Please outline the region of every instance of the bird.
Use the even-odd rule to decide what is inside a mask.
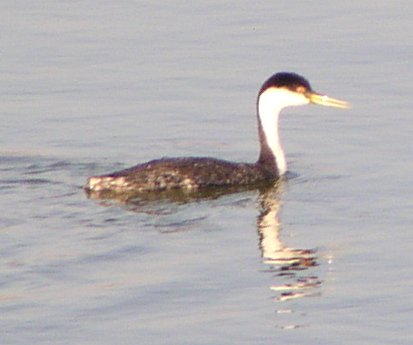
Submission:
[[[258,159],[255,163],[242,163],[207,157],[192,157],[162,158],[153,160],[122,170],[103,175],[90,177],[84,187],[87,193],[101,193],[108,192],[118,194],[126,193],[131,194],[153,193],[179,190],[187,192],[195,192],[214,187],[230,188],[270,183],[284,177],[287,171],[287,161],[280,141],[279,130],[279,117],[282,110],[287,107],[311,104],[340,108],[350,108],[350,103],[314,92],[307,79],[295,73],[289,72],[279,72],[269,77],[259,89],[256,104],[260,151]]]

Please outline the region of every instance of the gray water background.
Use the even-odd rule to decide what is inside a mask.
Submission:
[[[413,44],[412,36],[413,6],[410,1],[355,1],[283,2],[211,1],[202,3],[126,1],[4,1],[0,3],[0,105],[0,344],[411,344],[413,300],[412,162]],[[108,172],[161,156],[210,156],[239,161],[255,161],[258,151],[254,98],[262,82],[274,71],[295,71],[309,78],[315,90],[352,102],[353,108],[346,111],[312,106],[285,110],[280,124],[291,176],[279,198],[279,238],[284,247],[309,249],[315,253],[317,264],[283,275],[279,266],[266,263],[259,233],[259,192],[251,191],[186,204],[155,202],[138,209],[114,202],[101,202],[87,199],[81,188],[88,176]],[[289,286],[312,279],[316,283],[302,294],[284,294],[273,287]]]

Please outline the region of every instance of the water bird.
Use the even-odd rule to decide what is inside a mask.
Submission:
[[[163,158],[154,160],[105,175],[89,177],[85,189],[88,193],[102,193],[106,192],[118,194],[123,193],[134,194],[160,192],[175,190],[188,191],[199,191],[212,187],[229,188],[259,184],[273,181],[283,176],[287,171],[287,164],[285,156],[280,140],[278,123],[280,113],[285,107],[313,104],[339,108],[349,108],[349,103],[315,92],[308,81],[303,77],[295,73],[285,72],[280,72],[273,75],[265,81],[258,93],[257,102],[258,133],[260,145],[260,151],[258,159],[255,163],[241,163],[206,157]]]

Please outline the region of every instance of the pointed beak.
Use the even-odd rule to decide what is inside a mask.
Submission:
[[[350,103],[341,100],[335,99],[325,95],[322,95],[312,92],[307,95],[308,99],[309,97],[310,103],[326,106],[339,108],[343,108],[343,109],[351,107]]]

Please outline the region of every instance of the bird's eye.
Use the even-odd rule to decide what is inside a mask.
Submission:
[[[302,93],[302,94],[306,93],[307,90],[306,89],[304,86],[298,86],[295,91],[298,93]]]

